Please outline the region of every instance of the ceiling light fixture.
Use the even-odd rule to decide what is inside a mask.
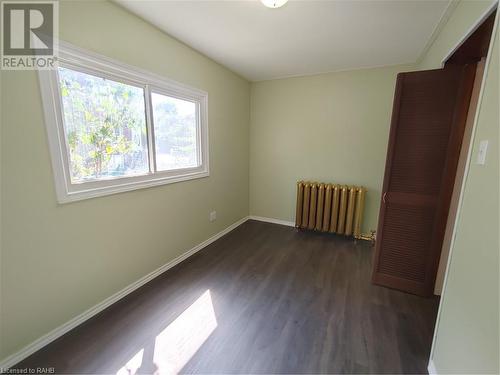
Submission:
[[[273,8],[278,8],[284,5],[288,0],[261,0],[261,1],[266,7]]]

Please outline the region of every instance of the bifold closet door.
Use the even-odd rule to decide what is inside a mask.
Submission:
[[[433,290],[460,151],[475,74],[475,64],[461,66],[450,66],[443,69],[404,73],[399,74],[397,78],[382,195],[372,279],[374,283],[420,295],[431,295]]]

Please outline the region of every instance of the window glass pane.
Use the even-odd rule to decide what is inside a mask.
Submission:
[[[144,89],[65,68],[59,68],[59,77],[63,108],[66,139],[69,150],[71,183],[77,183],[94,180],[100,180],[149,173],[148,152],[145,113]]]
[[[199,161],[197,155],[197,138],[196,103],[155,93],[152,93],[152,101],[154,124],[155,146],[157,170],[161,171],[195,167],[199,166]]]

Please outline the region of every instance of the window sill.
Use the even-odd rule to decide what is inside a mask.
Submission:
[[[114,180],[112,185],[83,188],[87,184],[77,185],[71,185],[72,190],[65,187],[60,187],[57,192],[58,203],[63,204],[78,201],[136,190],[185,181],[209,177],[209,171],[196,171],[196,172],[173,176],[162,176],[162,177],[154,175],[142,176],[135,178],[126,178]],[[78,186],[78,190],[75,190],[74,186]]]

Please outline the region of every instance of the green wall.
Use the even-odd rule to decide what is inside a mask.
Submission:
[[[112,3],[91,1],[71,2],[60,2],[60,38],[71,43],[206,91],[209,95],[210,177],[61,205],[57,205],[37,76],[34,71],[1,71],[1,213],[2,227],[1,282],[2,304],[1,308],[2,344],[0,358],[4,358],[74,317],[240,219],[248,215],[249,115],[249,83],[243,79]],[[207,216],[212,209],[217,209],[217,221],[210,223]]]
[[[499,319],[500,315],[499,308],[499,176],[499,52],[498,43],[499,35],[497,29],[495,42],[485,80],[484,94],[479,107],[470,165],[468,169],[456,226],[455,240],[452,249],[436,329],[434,346],[431,359],[438,374],[445,373],[499,373]],[[440,67],[441,61],[488,8],[493,1],[461,1],[422,62],[421,68]],[[489,139],[486,165],[476,165],[479,141]]]
[[[293,221],[295,216],[296,181],[304,179],[327,182],[362,185],[368,188],[363,233],[376,228],[385,162],[396,77],[398,72],[412,70],[411,66],[396,66],[383,68],[369,69],[251,83],[250,170],[250,213],[254,215]]]

